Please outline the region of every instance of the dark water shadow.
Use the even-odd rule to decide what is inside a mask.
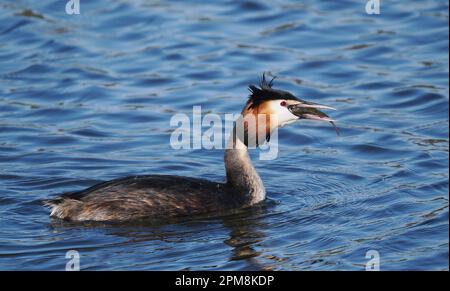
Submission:
[[[155,241],[159,243],[164,242],[169,243],[182,242],[201,235],[201,233],[211,231],[224,231],[228,233],[227,238],[223,240],[224,244],[232,248],[227,259],[227,263],[238,262],[241,270],[272,270],[271,266],[264,264],[261,259],[262,252],[257,246],[267,238],[264,229],[270,229],[269,225],[264,221],[275,205],[274,201],[268,199],[262,203],[248,208],[232,210],[221,213],[201,215],[191,217],[167,218],[149,221],[113,222],[73,222],[56,219],[51,219],[49,227],[52,232],[56,232],[100,230],[106,235],[126,239],[120,243],[116,238],[110,241],[115,241],[114,246],[125,246],[130,247],[130,245]],[[98,244],[98,248],[105,247]],[[188,266],[185,270],[191,270]]]

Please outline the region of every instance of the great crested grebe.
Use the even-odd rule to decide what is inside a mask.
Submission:
[[[249,126],[246,120],[244,124],[244,138],[236,133],[236,123],[225,152],[224,157],[226,172],[226,182],[222,183],[195,178],[166,175],[153,175],[135,176],[118,179],[98,184],[81,191],[64,194],[55,199],[45,201],[45,205],[51,208],[51,217],[72,221],[125,221],[145,219],[157,219],[215,212],[246,207],[259,203],[265,199],[266,192],[262,181],[251,162],[248,152],[249,141],[248,137],[263,132],[268,140],[273,130],[300,119],[311,119],[329,122],[337,129],[332,119],[317,109],[334,109],[327,106],[309,102],[300,99],[288,92],[272,88],[273,79],[268,83],[263,73],[259,87],[253,85],[249,86],[250,94],[240,116],[245,120],[252,116],[261,115],[267,117],[264,126]]]

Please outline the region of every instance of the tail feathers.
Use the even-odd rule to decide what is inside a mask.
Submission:
[[[81,201],[76,200],[72,199],[59,197],[59,198],[54,199],[46,200],[43,201],[43,205],[50,208],[51,211],[50,216],[53,217],[67,220],[71,220],[74,213],[78,212],[79,207],[81,203]]]

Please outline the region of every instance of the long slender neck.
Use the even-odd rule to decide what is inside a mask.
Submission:
[[[265,189],[261,179],[253,165],[249,156],[247,146],[237,137],[232,133],[229,140],[227,148],[225,151],[224,157],[227,179],[227,183],[240,195],[241,195],[246,204],[252,205],[265,199]]]

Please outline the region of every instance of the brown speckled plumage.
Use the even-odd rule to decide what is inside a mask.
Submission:
[[[47,202],[53,209],[51,216],[73,221],[121,221],[190,215],[208,212],[214,212],[231,208],[235,208],[247,204],[242,196],[236,194],[227,183],[218,183],[205,180],[175,176],[166,176],[152,175],[150,176],[137,176],[118,179],[96,185],[83,191],[63,195],[57,199]]]

